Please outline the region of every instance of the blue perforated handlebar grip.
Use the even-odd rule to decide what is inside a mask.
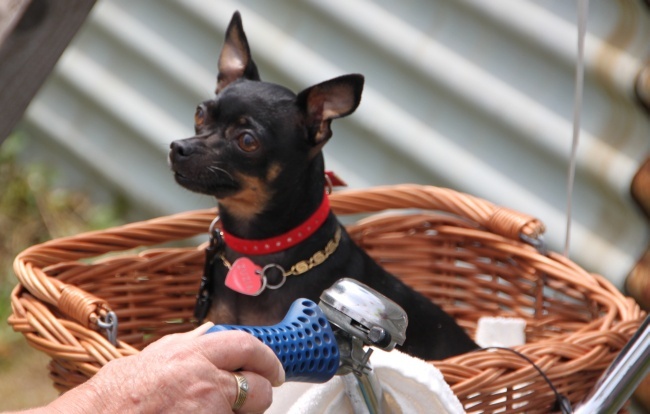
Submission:
[[[234,330],[245,331],[255,336],[272,349],[280,360],[285,370],[286,381],[292,381],[320,383],[326,382],[334,376],[339,366],[340,356],[338,346],[330,325],[327,319],[318,305],[309,299],[298,299],[291,306],[283,321],[275,325],[262,327],[258,326],[218,325],[211,328],[207,333]]]

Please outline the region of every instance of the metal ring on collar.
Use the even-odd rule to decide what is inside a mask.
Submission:
[[[262,284],[258,290],[257,292],[250,294],[250,296],[259,296],[267,287],[267,279],[262,273],[260,276],[262,283]],[[259,274],[259,272],[255,272],[258,274]]]
[[[237,392],[234,404],[233,403],[232,410],[234,411],[239,410],[244,404],[246,400],[249,388],[248,382],[246,378],[242,374],[236,373],[232,373],[235,378],[237,385]]]
[[[262,270],[262,274],[263,278],[266,282],[266,287],[269,289],[278,289],[284,285],[286,281],[287,274],[283,267],[277,264],[272,263],[265,266]],[[268,284],[268,278],[266,272],[274,268],[279,270],[282,276],[282,278],[280,282],[274,285]]]
[[[209,227],[209,234],[212,235],[215,228],[217,224],[220,220],[220,215],[217,215],[212,221]]]

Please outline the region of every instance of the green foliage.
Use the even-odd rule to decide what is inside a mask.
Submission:
[[[126,201],[119,199],[110,204],[96,204],[86,193],[54,187],[55,171],[42,164],[21,164],[18,159],[25,150],[26,137],[19,134],[13,134],[0,147],[0,342],[8,336],[1,334],[9,328],[5,322],[11,311],[9,296],[11,291],[17,283],[12,267],[13,260],[17,254],[28,247],[51,239],[91,230],[106,228],[121,224],[120,218],[125,216],[127,208]]]

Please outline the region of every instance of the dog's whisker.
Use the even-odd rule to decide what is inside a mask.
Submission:
[[[216,165],[212,165],[207,167],[208,170],[216,174],[221,173],[225,175],[229,178],[234,180],[233,176],[226,170]]]

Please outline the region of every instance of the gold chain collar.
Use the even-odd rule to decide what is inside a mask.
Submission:
[[[342,231],[339,225],[333,237],[327,244],[323,250],[320,250],[314,253],[309,259],[300,261],[292,266],[288,271],[278,264],[270,264],[265,266],[262,271],[264,274],[268,269],[275,268],[281,271],[283,278],[290,276],[298,276],[303,274],[315,267],[325,262],[337,249],[339,245]],[[227,269],[231,269],[232,265],[225,257],[225,253],[221,253],[220,257],[224,265]]]

